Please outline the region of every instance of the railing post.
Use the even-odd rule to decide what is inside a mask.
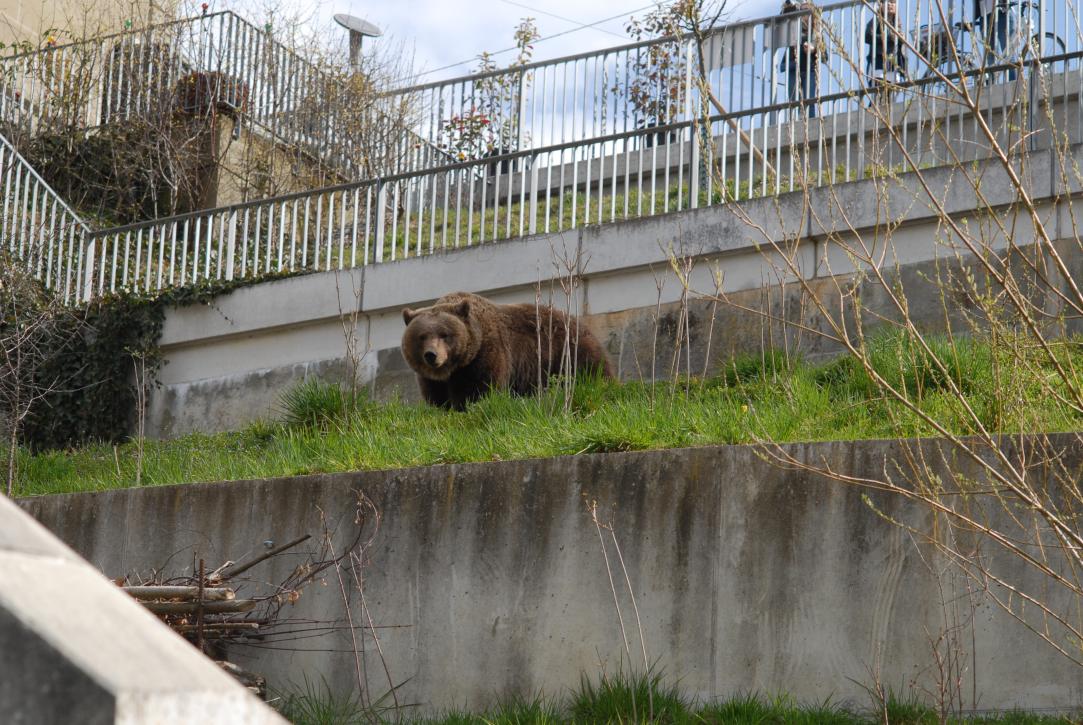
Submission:
[[[538,188],[538,162],[539,156],[536,154],[530,157],[531,168],[530,173],[529,212],[529,234],[532,235],[536,234],[537,230]]]
[[[95,260],[95,245],[96,239],[89,236],[85,239],[84,246],[86,247],[84,255],[84,270],[83,295],[81,300],[77,299],[77,302],[81,301],[86,302],[90,300],[93,296],[93,291]]]
[[[694,209],[698,208],[698,196],[700,180],[700,144],[699,119],[693,121],[689,128],[691,135],[690,182],[690,191],[689,208]]]
[[[233,211],[229,216],[227,240],[225,280],[230,281],[234,280],[234,267],[236,236],[237,211]]]
[[[387,201],[387,187],[383,180],[378,180],[376,184],[377,188],[376,232],[376,246],[374,258],[376,263],[383,262],[385,226],[385,213]]]

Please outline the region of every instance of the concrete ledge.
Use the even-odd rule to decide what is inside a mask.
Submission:
[[[179,723],[286,723],[278,715],[77,556],[11,501],[0,495],[0,674],[0,722],[31,725]]]
[[[179,574],[194,553],[235,556],[274,541],[350,527],[360,491],[383,513],[380,528],[365,555],[365,595],[398,696],[425,712],[465,705],[478,709],[502,697],[560,693],[605,663],[612,669],[622,659],[623,647],[602,551],[584,502],[595,501],[617,534],[641,616],[649,656],[689,693],[712,699],[750,691],[787,693],[800,700],[866,705],[870,668],[877,667],[883,684],[905,697],[913,687],[935,689],[929,637],[961,623],[962,690],[967,708],[1076,708],[1083,704],[1083,680],[1078,669],[951,571],[933,547],[921,547],[884,517],[920,528],[932,526],[928,511],[895,496],[834,483],[807,472],[775,466],[749,445],[597,455],[75,494],[23,500],[19,503],[93,563],[110,572],[138,572],[173,561]],[[962,480],[980,489],[985,478],[974,464],[937,440],[791,444],[783,449],[799,461],[860,477],[905,476],[913,460],[925,461],[947,488]],[[347,692],[357,685],[349,634],[341,630],[285,650],[235,646],[230,657],[279,686],[323,677],[335,691]],[[981,547],[983,563],[1066,614],[1075,610],[1074,597],[1046,586],[1025,563],[976,538],[966,544]],[[344,599],[334,584],[307,589],[288,615],[306,621],[345,622]],[[378,697],[389,685],[368,630],[362,635],[369,692]],[[1078,470],[1083,460],[1078,436],[1062,434],[1051,441],[1064,471]],[[282,581],[296,561],[273,559],[251,572],[259,581]],[[617,591],[628,625],[632,604],[617,567]],[[986,515],[1012,533],[1012,522],[989,505]],[[1041,628],[1040,612],[1027,608],[1022,614]],[[1011,461],[1021,455],[1007,439],[1004,450]]]

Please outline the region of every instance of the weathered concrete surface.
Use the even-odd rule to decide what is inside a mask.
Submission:
[[[749,691],[786,692],[802,700],[849,702],[864,707],[873,673],[900,695],[935,684],[931,639],[958,623],[966,707],[1074,708],[1083,705],[1083,671],[1059,656],[951,571],[929,546],[920,547],[861,500],[866,492],[876,509],[897,521],[927,529],[929,515],[898,497],[851,488],[769,462],[753,447],[734,446],[424,468],[43,497],[20,502],[28,511],[110,576],[164,566],[179,573],[196,554],[209,560],[241,559],[268,540],[281,541],[333,527],[339,548],[354,518],[358,491],[373,501],[383,516],[364,567],[365,594],[399,700],[427,710],[454,705],[480,706],[507,695],[559,694],[585,674],[626,661],[598,533],[586,509],[591,500],[616,534],[640,612],[649,657],[691,693],[710,698]],[[278,686],[323,677],[337,690],[351,690],[357,681],[348,636],[339,635],[234,648],[232,655],[244,667],[265,673]],[[938,444],[867,441],[784,446],[796,460],[860,476],[902,470],[918,448],[939,474],[984,480],[972,463],[939,451]],[[984,560],[1001,574],[1078,620],[1068,597],[1042,584],[1019,561],[978,540]],[[333,574],[323,586],[310,586],[287,616],[345,624],[344,605]],[[613,547],[607,547],[634,659],[638,658],[637,626]],[[363,665],[374,697],[389,687],[373,642],[366,633]],[[281,582],[299,559],[282,557],[251,572],[257,581]],[[1054,439],[1070,472],[1083,468],[1083,449],[1074,435]],[[359,597],[351,585],[353,616],[360,617]]]
[[[800,193],[743,202],[739,210],[718,206],[468,248],[349,271],[324,273],[264,283],[222,296],[212,304],[169,311],[163,333],[162,386],[151,392],[147,433],[157,437],[238,428],[256,418],[273,416],[280,391],[311,375],[339,378],[355,375],[379,397],[416,396],[416,385],[397,350],[402,330],[401,307],[423,305],[445,293],[462,289],[479,293],[501,302],[534,301],[537,284],[543,301],[586,316],[626,378],[669,375],[683,290],[668,262],[671,252],[696,261],[690,277],[694,293],[715,293],[717,271],[730,304],[692,303],[692,370],[697,373],[734,352],[758,350],[769,344],[813,357],[832,353],[831,342],[815,334],[828,328],[811,304],[811,289],[833,309],[853,302],[850,285],[856,265],[852,253],[859,235],[888,281],[864,276],[858,290],[870,324],[893,311],[888,291],[897,279],[906,290],[912,314],[933,329],[963,322],[965,311],[957,299],[945,303],[936,283],[948,272],[976,266],[964,245],[946,234],[931,195],[947,215],[990,227],[984,236],[993,250],[1003,250],[1008,242],[989,220],[967,219],[978,205],[974,190],[952,169],[925,170],[928,193],[912,174],[885,180],[865,180],[812,191],[807,201]],[[1041,221],[1056,239],[1074,240],[1073,201],[1060,189],[1050,152],[1036,151],[1019,170],[1038,204]],[[1034,240],[1032,220],[1009,206],[1016,199],[1003,169],[985,162],[967,170],[981,177],[981,191],[1020,247]],[[558,279],[566,261],[580,280],[573,299],[566,299]],[[1071,240],[1063,250],[1076,267],[1081,253]],[[774,324],[756,313],[767,309],[776,315]],[[785,330],[779,320],[805,327]],[[357,364],[346,353],[349,339]],[[776,250],[766,245],[788,239]]]
[[[0,721],[8,725],[65,725],[76,722],[86,725],[164,723],[285,723],[278,715],[106,579],[7,498],[0,496]]]

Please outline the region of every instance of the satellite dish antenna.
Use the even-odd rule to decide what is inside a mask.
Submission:
[[[349,33],[349,60],[352,72],[360,71],[360,56],[363,37],[378,37],[382,35],[382,31],[375,25],[358,17],[346,14],[336,14],[332,17],[339,25],[347,29]]]

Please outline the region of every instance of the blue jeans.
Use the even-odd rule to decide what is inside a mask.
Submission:
[[[817,117],[817,105],[815,100],[818,96],[818,66],[817,56],[798,51],[796,63],[791,56],[787,61],[787,84],[790,102],[810,101],[808,108],[809,117]]]
[[[985,16],[983,20],[986,42],[986,50],[985,61],[986,65],[995,65],[1015,61],[1015,46],[1017,31],[1017,19],[1015,9],[1008,7],[997,5],[993,12]],[[1016,71],[1014,67],[1007,70],[1007,79],[1010,83],[1016,79]]]

